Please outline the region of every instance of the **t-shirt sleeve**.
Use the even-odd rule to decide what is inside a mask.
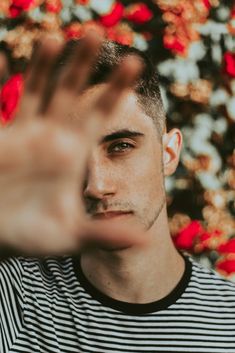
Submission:
[[[20,331],[23,324],[23,309],[24,305],[23,282],[23,268],[20,259],[15,258],[0,263],[0,352],[8,352]]]

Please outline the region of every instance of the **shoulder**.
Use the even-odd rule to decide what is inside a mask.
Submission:
[[[0,262],[0,271],[1,285],[4,281],[4,279],[7,279],[9,281],[19,280],[22,278],[23,272],[23,265],[21,260],[23,260],[20,258],[11,258]]]
[[[19,280],[24,277],[33,279],[36,276],[38,280],[40,277],[51,276],[56,273],[60,273],[62,275],[64,271],[68,270],[68,268],[72,269],[72,261],[70,257],[47,257],[43,258],[25,257],[15,257],[17,258],[12,258],[5,260],[0,263],[0,274],[2,278],[7,277],[8,279],[13,278]]]
[[[235,305],[235,283],[232,282],[225,278],[214,270],[205,267],[199,263],[195,261],[192,257],[188,257],[188,261],[190,261],[192,268],[191,277],[188,288],[196,293],[200,293],[205,296],[210,297],[209,296],[215,300],[232,301]]]

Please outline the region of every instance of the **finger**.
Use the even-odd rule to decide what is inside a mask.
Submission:
[[[141,59],[133,55],[125,57],[111,76],[109,82],[106,86],[101,94],[93,105],[93,106],[88,108],[90,111],[81,112],[79,122],[84,134],[86,135],[86,139],[89,145],[95,142],[98,138],[101,132],[104,121],[111,115],[117,106],[120,100],[124,93],[127,89],[131,89],[135,84],[138,77],[143,69],[143,65]]]
[[[99,111],[104,118],[114,110],[116,105],[117,105],[120,98],[127,88],[132,88],[141,72],[143,65],[141,60],[137,56],[133,55],[129,55],[122,60],[118,67],[113,73],[110,79],[109,83],[107,87],[98,99],[94,106],[94,110]]]
[[[71,111],[71,108],[77,98],[79,93],[85,86],[88,80],[92,65],[97,55],[102,42],[102,38],[90,33],[83,40],[79,42],[79,46],[76,42],[73,52],[68,61],[64,66],[55,88],[53,90],[49,85],[49,92],[45,95],[47,97],[52,95],[52,99],[49,102],[45,102],[42,112],[46,110],[49,117],[53,119],[65,121]]]
[[[56,225],[48,225],[44,227],[40,227],[38,224],[37,230],[41,230],[41,237],[38,231],[35,231],[36,225],[35,228],[30,228],[31,235],[28,234],[24,235],[20,234],[12,239],[7,239],[8,244],[4,245],[1,244],[0,255],[0,260],[10,256],[47,256],[62,255],[71,253],[78,253],[79,249],[79,240],[72,234],[66,233],[67,229],[63,229],[65,233],[61,235],[61,228],[57,229]]]
[[[39,115],[39,111],[43,97],[45,89],[46,84],[50,75],[51,70],[55,62],[58,55],[62,48],[62,43],[49,36],[43,38],[41,42],[37,44],[37,46],[34,51],[32,57],[28,70],[26,74],[25,83],[25,88],[23,96],[21,100],[20,107],[17,116],[17,121],[20,117],[21,120],[28,120],[34,118]]]
[[[123,224],[119,222],[115,222],[111,225],[103,225],[98,222],[100,221],[90,221],[83,225],[80,229],[80,242],[79,240],[81,250],[85,250],[90,249],[97,247],[112,248],[123,248],[133,246],[144,246],[148,243],[148,239],[144,233],[144,230],[139,227],[132,225]]]
[[[92,31],[88,33],[86,37],[82,40],[77,48],[74,52],[71,58],[69,67],[67,65],[64,74],[64,76],[61,81],[61,86],[73,91],[77,95],[84,86],[87,81],[89,72],[90,72],[92,63],[94,62],[102,43],[102,37],[98,36]]]

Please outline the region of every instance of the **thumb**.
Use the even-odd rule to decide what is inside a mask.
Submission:
[[[81,249],[94,248],[98,246],[110,248],[122,248],[134,246],[143,246],[147,241],[146,237],[143,230],[139,227],[131,225],[124,224],[120,222],[112,222],[112,224],[106,225],[102,224],[98,221],[89,221],[84,225],[80,239]]]

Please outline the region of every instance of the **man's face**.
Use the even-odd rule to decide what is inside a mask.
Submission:
[[[88,170],[84,188],[84,196],[86,208],[89,215],[93,218],[102,222],[111,222],[114,220],[118,220],[136,223],[143,226],[146,230],[150,229],[155,222],[165,203],[164,179],[162,168],[162,151],[160,139],[155,126],[151,118],[146,115],[137,103],[137,99],[134,93],[129,90],[121,99],[111,117],[108,117],[104,124],[99,142],[92,148],[88,165]],[[83,105],[88,106],[91,102],[97,98],[103,88],[101,84],[87,91],[80,97],[79,106],[82,110]]]

